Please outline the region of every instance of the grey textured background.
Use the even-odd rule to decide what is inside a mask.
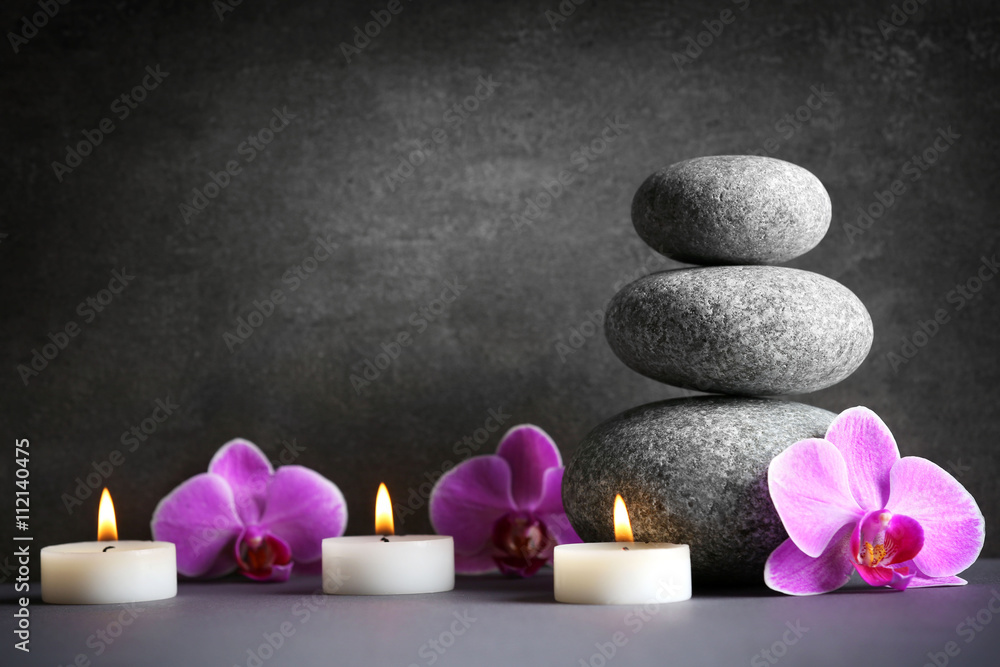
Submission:
[[[925,456],[954,471],[977,498],[991,527],[1000,518],[997,443],[999,281],[989,281],[971,300],[947,296],[999,248],[996,114],[1000,105],[1000,21],[991,2],[928,3],[885,38],[876,22],[889,19],[892,3],[736,3],[584,2],[553,30],[544,12],[558,12],[558,1],[410,3],[348,64],[340,47],[386,3],[244,1],[220,19],[212,3],[72,1],[14,55],[6,39],[0,48],[2,143],[0,154],[0,303],[3,363],[0,414],[3,441],[0,544],[11,545],[12,440],[31,438],[32,531],[37,545],[94,538],[97,494],[69,514],[60,497],[117,448],[125,457],[107,482],[116,498],[123,537],[144,538],[155,502],[177,484],[204,469],[217,446],[243,435],[276,457],[288,441],[301,448],[297,459],[340,484],[350,504],[350,534],[371,531],[375,488],[383,479],[399,502],[426,481],[497,410],[550,431],[567,457],[593,425],[633,405],[686,394],[629,372],[589,324],[619,286],[638,275],[673,266],[642,245],[628,219],[632,194],[657,167],[698,155],[765,151],[813,170],[832,194],[832,230],[816,249],[790,264],[838,279],[863,299],[875,322],[874,350],[856,374],[839,385],[800,400],[835,411],[863,403],[878,412],[893,429],[903,453]],[[15,369],[72,320],[81,332],[26,387]],[[177,208],[232,159],[243,171],[187,225]],[[50,165],[108,116],[116,127],[78,167],[58,181]],[[222,337],[276,288],[287,298],[233,354]],[[136,279],[88,324],[76,308],[123,266]],[[113,114],[111,101],[142,81],[146,65],[170,74],[124,121]],[[284,106],[297,117],[249,164],[238,146]],[[403,331],[412,341],[372,384],[356,391],[349,379]],[[887,357],[941,308],[949,318],[913,359],[893,370]],[[851,240],[844,228],[898,178],[906,190],[870,228]],[[736,17],[682,72],[672,58],[726,8]],[[119,440],[167,397],[180,407],[133,452]],[[905,164],[950,126],[961,137],[914,181]],[[410,177],[390,188],[387,176],[438,127],[445,137]],[[320,236],[336,248],[294,292],[281,276],[311,255]],[[564,169],[573,179],[529,226],[513,221]],[[503,84],[459,125],[445,112],[474,92],[482,75]],[[834,93],[797,128],[780,121],[806,103],[814,86]],[[465,288],[421,329],[421,312],[455,279]],[[616,113],[621,131],[594,159],[576,152],[596,139]],[[34,2],[9,2],[0,12],[5,33],[38,9]],[[425,506],[402,522],[408,533],[428,530]],[[1000,556],[1000,543],[990,528],[986,553]],[[492,452],[499,435],[494,432],[478,451]]]

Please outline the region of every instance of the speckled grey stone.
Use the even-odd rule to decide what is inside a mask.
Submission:
[[[755,156],[712,156],[696,158],[677,163],[654,173],[640,186],[632,202],[632,221],[639,236],[655,250],[679,261],[696,264],[773,264],[786,261],[806,253],[821,241],[829,227],[832,209],[829,195],[817,177],[802,167],[778,159]]]
[[[772,458],[799,439],[823,436],[835,415],[823,409],[788,401],[727,397],[698,397],[663,401],[631,409],[599,425],[584,439],[565,471],[562,494],[567,517],[583,541],[613,541],[613,500],[620,493],[626,503],[636,540],[690,544],[693,573],[697,583],[761,583],[764,561],[787,536],[769,497],[766,482],[767,467]]]
[[[629,367],[646,376],[673,385],[702,391],[744,395],[774,395],[807,393],[831,386],[849,376],[866,358],[873,340],[872,321],[864,305],[848,288],[825,276],[792,268],[763,266],[692,267],[652,274],[630,283],[612,298],[605,317],[605,335],[613,351]]]

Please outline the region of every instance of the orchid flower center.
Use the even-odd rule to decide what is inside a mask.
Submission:
[[[858,558],[858,562],[869,567],[875,567],[884,561],[892,562],[892,557],[897,552],[891,537],[886,534],[888,525],[892,517],[892,512],[884,511],[877,515],[877,522],[871,522],[875,525],[867,525],[862,532],[863,543]]]
[[[248,529],[244,537],[238,544],[237,560],[240,568],[244,573],[253,578],[269,575],[274,566],[287,565],[290,561],[291,553],[287,546],[275,537],[265,533],[255,526]]]
[[[920,524],[909,516],[893,513],[885,508],[869,512],[859,521],[851,538],[851,551],[854,564],[862,578],[869,584],[877,586],[888,585],[899,590],[905,589],[916,572],[911,562],[921,551],[924,541],[924,531]]]
[[[259,571],[271,568],[275,560],[275,553],[267,539],[260,537],[254,537],[246,541],[241,546],[241,559],[245,565],[244,569],[252,571]]]
[[[883,567],[891,567],[911,559],[918,554],[923,544],[923,532],[920,526],[911,518],[883,509],[869,514],[861,521],[855,557],[857,564],[871,568]]]
[[[494,560],[502,572],[528,576],[535,573],[548,559],[555,542],[544,522],[529,513],[523,512],[513,512],[503,515],[494,525],[492,536],[494,548]]]

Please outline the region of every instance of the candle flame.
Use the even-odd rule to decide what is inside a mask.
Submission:
[[[100,500],[98,523],[98,541],[112,541],[118,539],[115,512],[110,494],[105,487]]]
[[[394,525],[392,509],[390,498],[385,484],[381,483],[377,493],[376,504],[375,533],[379,535],[394,535]]]
[[[629,517],[625,504],[620,494],[616,496],[614,508],[614,520],[615,540],[618,542],[633,542],[634,540]]]

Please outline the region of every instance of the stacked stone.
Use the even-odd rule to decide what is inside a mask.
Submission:
[[[605,319],[605,335],[613,351],[627,366],[648,377],[676,386],[724,395],[668,400],[635,408],[602,423],[587,436],[564,473],[563,500],[570,521],[584,541],[613,541],[613,498],[620,493],[626,500],[637,540],[690,544],[696,583],[761,583],[765,559],[787,537],[768,495],[766,476],[769,460],[799,439],[823,436],[835,414],[805,404],[761,397],[807,393],[828,387],[848,377],[868,355],[873,337],[872,321],[862,302],[842,284],[815,273],[772,265],[796,258],[816,246],[829,228],[832,202],[820,181],[806,169],[772,158],[749,156],[715,156],[686,160],[654,173],[641,185],[632,203],[632,219],[639,236],[656,251],[680,261],[702,266],[653,273],[626,286],[611,300]]]

